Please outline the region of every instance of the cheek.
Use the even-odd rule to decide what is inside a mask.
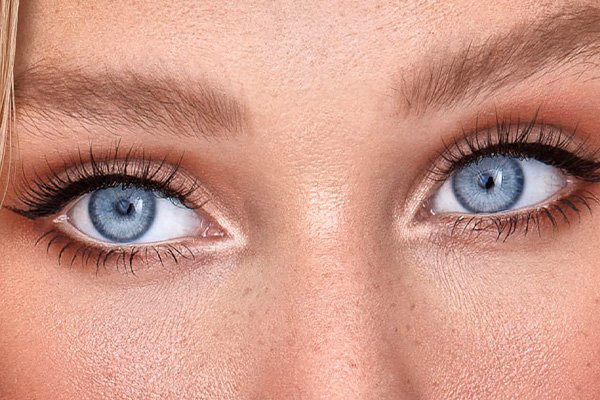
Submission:
[[[237,343],[218,342],[212,333],[231,330],[236,322],[222,317],[217,324],[188,299],[180,297],[177,290],[144,290],[114,291],[88,290],[81,285],[73,286],[63,277],[61,292],[47,290],[43,298],[28,296],[26,305],[9,300],[3,316],[11,322],[10,326],[2,326],[4,339],[0,341],[0,351],[3,355],[0,368],[5,374],[0,376],[1,387],[7,386],[22,398],[55,398],[54,393],[61,393],[60,398],[124,398],[125,394],[137,398],[145,398],[150,394],[163,398],[179,398],[185,394],[206,393],[212,398],[227,398],[228,389],[219,383],[235,381],[236,356],[241,356]],[[70,298],[67,293],[78,291],[77,299]]]
[[[600,292],[597,288],[600,283],[600,274],[591,254],[589,259],[580,259],[576,262],[564,263],[559,255],[547,252],[528,259],[503,257],[496,260],[482,256],[478,260],[443,265],[439,270],[446,278],[445,282],[436,283],[435,295],[430,296],[419,327],[420,334],[409,356],[426,368],[419,368],[415,380],[433,398],[442,398],[453,392],[457,398],[510,398],[517,393],[525,399],[559,398],[596,399],[600,394]]]
[[[22,399],[129,398],[194,398],[200,392],[211,398],[237,398],[234,394],[260,362],[260,356],[266,352],[255,340],[261,336],[256,332],[262,324],[249,322],[246,310],[261,308],[249,299],[237,302],[235,294],[242,293],[249,281],[240,282],[235,276],[228,276],[228,288],[211,286],[199,271],[177,274],[171,279],[143,284],[133,276],[120,277],[115,284],[79,267],[58,266],[57,258],[32,245],[36,235],[21,231],[8,217],[0,226],[0,235],[14,235],[14,242],[0,244],[3,259],[0,263],[0,378],[0,398]]]
[[[306,282],[306,272],[295,282],[261,275],[260,270],[282,270],[286,263],[254,268],[245,265],[241,274],[229,276],[227,288],[210,291],[190,275],[158,285],[116,287],[103,284],[75,269],[57,268],[54,257],[40,258],[40,249],[22,251],[32,238],[2,245],[3,261],[0,266],[0,398],[64,398],[100,398],[147,397],[150,392],[161,398],[186,398],[202,392],[209,398],[239,398],[239,393],[268,393],[276,377],[280,378],[279,390],[303,367],[300,362],[316,364],[305,357],[308,341],[294,340],[289,331],[302,307],[307,322],[295,336],[332,340],[324,346],[325,354],[347,344],[344,340],[353,337],[352,350],[365,348],[374,370],[386,359],[385,372],[392,372],[423,398],[512,398],[517,391],[524,399],[555,398],[595,399],[600,396],[600,278],[596,253],[583,244],[597,241],[574,238],[576,256],[544,250],[525,256],[483,256],[469,260],[445,256],[435,260],[403,254],[402,265],[388,265],[378,260],[377,270],[394,271],[394,284],[380,284],[381,298],[364,312],[380,325],[351,325],[359,330],[341,338],[330,334],[332,326],[344,326],[338,309],[327,308],[326,304],[339,303],[355,316],[348,290],[333,291],[333,285],[314,284],[314,307],[300,294],[298,282]],[[4,223],[5,233],[20,237],[18,227]],[[283,308],[283,292],[293,300],[293,307]],[[570,248],[566,243],[556,243],[556,249]],[[385,336],[385,342],[373,344],[375,338]],[[331,296],[323,299],[317,296],[330,292]],[[316,361],[337,362],[330,357]],[[351,279],[346,267],[342,276]],[[378,371],[372,382],[384,375]],[[347,282],[351,289],[357,282]]]

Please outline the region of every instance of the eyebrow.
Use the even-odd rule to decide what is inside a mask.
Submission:
[[[62,68],[39,63],[15,76],[15,98],[17,118],[25,127],[40,131],[38,120],[53,125],[67,125],[70,120],[83,127],[100,126],[119,135],[130,126],[136,126],[150,134],[185,137],[196,137],[208,140],[217,140],[229,138],[244,131],[246,115],[244,106],[236,99],[217,87],[201,81],[179,81],[169,78],[146,76],[133,72],[106,72],[95,74],[74,68]],[[51,135],[59,135],[62,133],[53,129]]]
[[[471,43],[461,50],[447,55],[438,61],[429,61],[410,73],[411,79],[401,78],[399,93],[405,110],[409,113],[423,114],[431,109],[451,108],[461,102],[473,101],[483,94],[493,92],[533,77],[539,74],[543,75],[571,67],[595,67],[599,65],[595,60],[600,54],[600,7],[587,6],[546,16],[533,22],[523,23],[514,27],[506,34],[492,37],[477,45]]]

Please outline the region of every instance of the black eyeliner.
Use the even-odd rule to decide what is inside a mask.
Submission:
[[[443,144],[444,148],[429,171],[430,178],[437,182],[444,182],[452,177],[455,172],[486,157],[497,156],[504,156],[522,159],[533,159],[560,169],[565,175],[576,179],[568,192],[544,204],[508,212],[471,215],[451,213],[439,216],[447,223],[449,237],[460,236],[467,233],[476,237],[490,230],[494,233],[496,241],[505,241],[516,232],[522,232],[525,236],[533,231],[541,235],[541,225],[548,225],[553,230],[558,229],[561,222],[570,225],[571,217],[576,216],[576,221],[581,221],[581,212],[588,211],[592,214],[592,205],[600,204],[600,199],[592,192],[582,187],[582,183],[600,183],[600,163],[598,156],[600,149],[596,148],[589,149],[588,142],[579,138],[575,130],[570,131],[544,123],[538,119],[537,114],[528,122],[514,121],[510,119],[497,117],[495,124],[482,129],[478,126],[472,131],[463,130],[463,137]]]
[[[435,179],[444,180],[458,170],[485,157],[495,156],[499,155],[524,159],[531,158],[560,169],[566,174],[587,182],[600,182],[600,162],[597,158],[598,150],[590,151],[586,149],[587,141],[577,141],[575,134],[553,126],[545,125],[535,119],[528,123],[524,124],[518,121],[514,123],[509,119],[499,119],[494,126],[482,129],[477,128],[471,133],[464,133],[462,140],[455,140],[450,144],[444,142],[444,151],[438,155],[443,165],[436,163],[430,171]]]
[[[176,179],[181,173],[181,156],[175,164],[168,164],[165,157],[156,162],[142,152],[138,154],[131,149],[122,155],[118,147],[109,153],[107,157],[99,157],[90,146],[89,155],[89,160],[85,160],[80,151],[78,158],[72,162],[70,167],[65,162],[64,171],[56,172],[53,168],[49,168],[49,174],[41,176],[36,174],[34,179],[23,185],[17,191],[19,206],[8,207],[11,211],[30,219],[43,218],[57,213],[78,197],[97,190],[118,186],[128,187],[133,186],[156,192],[160,196],[174,199],[190,208],[195,208],[188,200],[198,187],[196,180],[186,175],[184,180]]]

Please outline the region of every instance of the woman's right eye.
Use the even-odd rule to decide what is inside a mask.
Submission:
[[[165,196],[158,192],[131,185],[123,184],[97,190],[84,195],[77,199],[67,211],[58,217],[56,221],[66,221],[84,235],[104,243],[125,245],[130,244],[146,244],[169,241],[180,238],[196,236],[205,237],[221,237],[225,235],[222,229],[206,217],[200,215],[196,210],[186,207],[179,200]]]
[[[234,243],[230,230],[223,228],[206,206],[213,196],[193,175],[181,168],[182,156],[172,164],[164,158],[156,159],[140,150],[107,149],[90,149],[88,158],[80,151],[78,159],[73,159],[59,171],[49,166],[46,174],[32,171],[33,178],[25,179],[17,194],[21,207],[11,207],[12,211],[32,220],[40,220],[41,225],[49,227],[37,240],[36,244],[45,242],[46,252],[57,252],[59,265],[65,260],[72,265],[81,261],[82,268],[89,264],[98,268],[113,264],[133,273],[138,265],[162,265],[170,259],[177,264],[180,258],[191,259],[209,257],[222,248],[222,243]]]

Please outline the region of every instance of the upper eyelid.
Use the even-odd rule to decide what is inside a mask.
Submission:
[[[478,115],[472,119],[473,123],[462,125],[473,127],[468,129],[456,128],[453,134],[448,134],[445,139],[440,139],[440,148],[425,161],[420,176],[415,181],[413,188],[403,201],[399,205],[397,224],[407,231],[412,231],[430,216],[429,204],[437,189],[451,176],[458,166],[453,166],[457,161],[488,145],[500,142],[498,132],[504,132],[503,143],[514,142],[517,132],[522,132],[522,127],[529,126],[534,128],[534,132],[539,132],[540,126],[547,134],[551,132],[552,136],[546,136],[546,143],[557,144],[570,151],[578,151],[580,156],[589,156],[600,175],[600,165],[596,164],[595,149],[587,149],[581,146],[586,143],[587,133],[583,130],[563,128],[564,124],[557,125],[557,121],[539,117],[542,113],[540,107],[529,118],[517,118],[513,115],[504,113],[500,110],[493,114],[487,113]],[[535,142],[536,135],[525,137],[521,136],[521,141]]]
[[[181,157],[172,164],[167,162],[165,157],[155,162],[151,157],[130,152],[123,154],[117,150],[105,157],[89,156],[90,160],[84,160],[80,153],[79,158],[63,163],[62,169],[48,167],[48,171],[40,176],[36,172],[34,177],[22,177],[20,184],[16,186],[16,195],[20,204],[9,208],[18,214],[31,218],[41,217],[57,212],[76,197],[110,184],[108,178],[114,179],[114,184],[129,184],[146,187],[150,190],[156,190],[168,197],[174,197],[190,208],[202,208],[210,196],[208,192],[195,177],[183,170],[180,165]],[[68,189],[72,189],[70,193],[63,193]],[[96,150],[90,150],[91,155]]]
[[[406,217],[399,220],[406,230],[419,237],[423,234],[431,240],[444,232],[448,233],[450,237],[457,235],[466,240],[477,238],[485,231],[492,231],[492,241],[503,241],[522,228],[524,233],[539,228],[546,223],[553,228],[559,223],[573,214],[581,221],[580,213],[585,210],[591,211],[591,203],[600,204],[598,197],[584,186],[584,180],[591,183],[600,182],[600,162],[598,158],[598,147],[591,147],[591,137],[576,129],[566,129],[558,125],[549,123],[536,115],[532,119],[518,120],[498,114],[495,120],[487,124],[477,121],[473,130],[462,130],[462,135],[454,135],[455,139],[442,143],[445,149],[430,161],[430,167],[414,193],[406,202]],[[440,186],[452,177],[453,173],[471,160],[495,154],[506,154],[506,150],[512,148],[514,156],[526,158],[528,149],[523,149],[523,145],[544,143],[550,149],[559,149],[570,158],[571,164],[565,170],[569,187],[555,197],[547,200],[533,208],[528,207],[495,214],[486,215],[453,213],[436,215],[432,220],[431,202]],[[468,228],[472,234],[462,235]],[[490,242],[483,239],[482,245]],[[486,154],[486,150],[492,149],[490,154]],[[558,166],[556,161],[550,165]]]
[[[498,116],[494,124],[483,127],[477,124],[471,132],[463,129],[461,137],[448,141],[443,142],[444,149],[432,162],[429,176],[435,180],[444,180],[456,170],[481,156],[491,155],[495,153],[527,157],[526,151],[528,146],[532,148],[536,146],[554,149],[572,157],[572,162],[587,163],[586,170],[597,172],[583,178],[591,181],[600,179],[600,161],[596,158],[597,149],[587,149],[587,138],[577,134],[576,129],[568,130],[545,122],[539,119],[536,114],[527,122],[516,121]]]

